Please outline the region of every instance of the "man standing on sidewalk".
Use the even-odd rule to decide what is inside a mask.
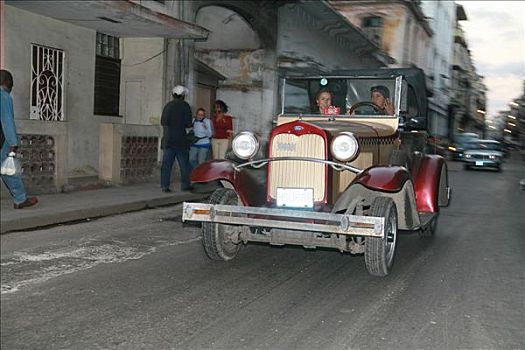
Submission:
[[[163,127],[163,134],[162,147],[164,152],[161,170],[161,188],[163,192],[171,192],[170,186],[171,182],[171,175],[172,167],[176,157],[181,173],[181,190],[185,191],[192,189],[189,177],[191,170],[191,166],[189,162],[189,151],[190,145],[186,136],[186,128],[192,127],[192,116],[191,109],[188,103],[183,100],[187,92],[187,88],[177,84],[172,90],[173,100],[167,103],[163,110],[161,118],[161,124]]]
[[[0,112],[2,132],[0,141],[2,145],[1,152],[1,163],[5,160],[10,152],[16,152],[18,145],[18,139],[15,122],[13,105],[13,101],[10,93],[13,86],[13,78],[10,72],[6,70],[0,70]],[[2,180],[10,192],[14,202],[14,209],[20,209],[33,206],[38,203],[37,197],[27,197],[26,191],[20,174],[16,174],[12,176],[1,175]]]

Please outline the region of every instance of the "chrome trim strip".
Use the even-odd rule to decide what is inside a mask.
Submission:
[[[321,163],[329,165],[335,170],[340,171],[344,170],[348,170],[357,174],[361,173],[364,170],[352,166],[347,164],[339,163],[333,161],[321,159],[305,157],[276,157],[272,158],[268,158],[257,160],[250,161],[242,164],[232,166],[237,170],[240,170],[242,167],[251,166],[255,168],[259,168],[265,165],[270,162],[277,161],[307,161]]]

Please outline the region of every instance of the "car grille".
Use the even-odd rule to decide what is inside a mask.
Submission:
[[[314,188],[314,201],[322,201],[325,195],[325,183],[326,185],[325,173],[326,165],[319,163],[304,161],[278,161],[270,163],[269,179],[269,194],[272,198],[276,198],[277,187],[290,188]],[[322,159],[326,159],[324,138],[319,135],[310,134],[299,136],[291,134],[279,134],[274,137],[272,142],[271,157],[306,157]]]
[[[483,160],[490,160],[488,155],[475,154],[471,154],[471,155],[470,159]]]

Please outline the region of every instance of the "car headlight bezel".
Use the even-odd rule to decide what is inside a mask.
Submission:
[[[236,157],[245,160],[251,159],[256,155],[259,150],[260,144],[258,139],[253,132],[246,131],[242,131],[236,135],[233,139],[232,144],[232,150]]]
[[[353,133],[349,132],[341,132],[331,140],[330,149],[332,155],[336,160],[347,163],[352,161],[358,157],[359,151],[359,143],[356,137]]]

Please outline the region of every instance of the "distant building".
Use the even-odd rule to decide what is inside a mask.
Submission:
[[[514,145],[514,146],[519,147],[522,152],[525,152],[525,79],[523,85],[523,91],[521,95],[517,98],[511,101],[509,105],[510,109],[509,114],[508,112],[504,119],[504,135],[508,141]]]
[[[486,100],[486,93],[487,89],[483,81],[483,77],[477,73],[470,52],[464,31],[461,26],[460,21],[468,20],[466,14],[462,5],[456,5],[456,25],[454,37],[454,42],[451,89],[452,93],[450,107],[450,114],[451,120],[449,134],[452,139],[457,133],[466,132],[474,132],[483,135],[485,130]]]
[[[429,108],[430,106],[431,130],[432,134],[444,138],[449,138],[449,109],[451,94],[452,65],[453,57],[453,42],[456,19],[456,4],[452,1],[422,1],[421,5],[426,15],[434,34],[432,38],[432,46],[430,54],[433,74],[431,77],[433,95],[430,99]]]

